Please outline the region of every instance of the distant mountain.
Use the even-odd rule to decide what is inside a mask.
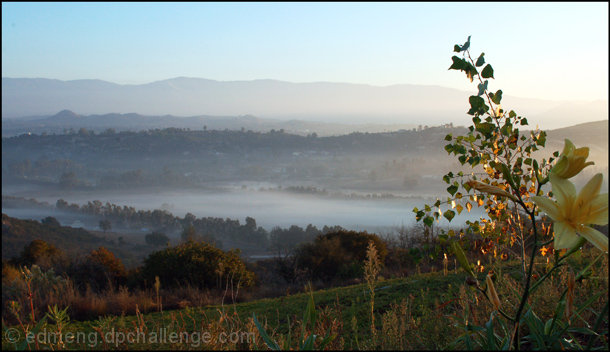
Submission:
[[[303,135],[314,133],[321,136],[349,134],[356,131],[374,133],[416,128],[416,125],[408,124],[348,124],[295,120],[264,119],[249,115],[241,116],[202,116],[178,117],[170,115],[158,116],[148,116],[132,113],[126,114],[80,115],[68,110],[64,110],[54,115],[45,117],[7,118],[2,118],[2,137],[7,137],[29,133],[39,134],[44,133],[60,133],[72,129],[76,131],[82,128],[99,133],[111,128],[117,131],[137,131],[153,129],[176,128],[185,128],[195,130],[201,130],[205,128],[211,130],[251,130],[257,132],[264,132],[272,130],[283,130],[288,133]]]
[[[122,114],[136,112],[143,115],[206,116],[236,116],[251,115],[268,119],[320,121],[339,123],[396,123],[436,125],[451,122],[457,125],[469,124],[470,120],[466,113],[470,92],[436,86],[416,85],[395,85],[383,87],[357,84],[320,82],[310,83],[294,83],[272,80],[234,81],[226,82],[195,78],[180,77],[141,85],[121,85],[99,80],[85,80],[63,81],[50,79],[2,78],[2,118],[15,118],[27,116],[48,116],[66,108],[86,115],[113,112]],[[580,122],[608,119],[607,102],[585,103],[587,113],[576,115],[567,107],[576,106],[575,111],[583,110],[574,103],[570,103],[513,97],[505,94],[503,105],[538,123],[544,128],[557,128]]]

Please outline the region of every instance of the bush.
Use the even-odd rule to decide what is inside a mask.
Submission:
[[[70,277],[82,288],[89,286],[99,293],[113,284],[115,288],[125,283],[127,276],[127,272],[123,264],[120,259],[116,257],[113,253],[104,247],[101,247],[96,250],[91,251],[89,255],[84,260],[79,263],[73,263],[70,272]]]
[[[365,232],[360,232],[340,230],[322,235],[318,235],[313,243],[307,243],[300,246],[296,251],[296,267],[302,270],[306,270],[311,278],[321,279],[327,281],[338,279],[349,279],[362,277],[363,272],[362,265],[366,257],[367,248],[369,241],[373,241],[378,251],[380,261],[383,262],[387,254],[386,246],[384,241],[376,235]]]
[[[43,240],[36,239],[32,241],[24,247],[19,257],[13,260],[14,263],[19,266],[26,266],[37,265],[46,270],[66,263],[67,259],[64,252]]]
[[[155,276],[159,276],[160,281],[167,287],[175,287],[188,284],[201,288],[223,287],[222,283],[231,279],[235,285],[239,282],[241,287],[250,286],[254,283],[254,274],[246,268],[239,256],[239,250],[225,252],[205,242],[188,241],[177,246],[152,253],[146,259],[141,271],[142,278],[148,283],[154,282]]]

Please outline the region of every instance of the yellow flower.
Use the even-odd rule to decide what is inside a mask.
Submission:
[[[571,248],[577,244],[580,235],[584,237],[602,251],[608,252],[608,237],[588,225],[592,224],[603,225],[608,224],[608,193],[599,194],[603,178],[601,173],[596,174],[581,190],[577,196],[575,187],[571,182],[558,176],[551,172],[549,176],[556,201],[540,196],[531,197],[534,201],[547,215],[553,219],[554,239],[555,249]]]
[[[569,139],[565,139],[565,145],[563,151],[554,167],[551,170],[551,172],[562,178],[568,179],[578,174],[581,170],[590,165],[594,165],[594,162],[585,162],[589,154],[589,148],[587,147],[575,148],[574,144]]]
[[[513,195],[498,187],[475,180],[471,180],[467,182],[470,187],[485,193],[493,194],[499,196],[507,197],[513,200],[517,201],[517,198]]]

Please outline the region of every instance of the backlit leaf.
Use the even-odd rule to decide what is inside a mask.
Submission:
[[[496,104],[500,104],[501,102],[502,96],[502,92],[503,91],[499,90],[497,92],[493,94],[492,101]]]
[[[484,57],[484,53],[481,53],[476,62],[475,65],[478,67],[482,66],[485,62]]]
[[[484,78],[494,78],[493,75],[494,72],[492,66],[488,64],[488,66],[487,64],[481,73],[481,76]]]
[[[454,218],[455,214],[455,212],[451,210],[446,210],[444,214],[442,215],[449,221],[450,221]]]

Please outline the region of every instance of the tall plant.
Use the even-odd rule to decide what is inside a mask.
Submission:
[[[591,226],[608,224],[608,193],[599,194],[603,177],[598,173],[578,192],[569,179],[594,162],[587,161],[589,151],[587,147],[576,148],[567,138],[562,153],[557,152],[539,161],[533,157],[533,153],[546,147],[546,132],[537,129],[525,132],[519,130],[529,122],[512,110],[507,112],[501,106],[503,90],[489,91],[489,80],[494,78],[494,71],[482,53],[475,59],[470,55],[470,35],[463,45],[455,45],[450,69],[464,72],[469,80],[477,84],[477,94],[469,97],[470,108],[467,113],[473,117],[467,135],[459,136],[446,135],[445,151],[456,156],[461,164],[470,168],[472,172],[448,172],[442,179],[448,184],[446,201],[437,200],[433,205],[425,205],[424,209],[413,208],[416,219],[430,226],[442,216],[450,221],[464,210],[470,211],[473,206],[483,206],[487,217],[473,222],[467,220],[468,230],[496,242],[519,246],[523,273],[518,302],[513,312],[504,311],[490,274],[486,279],[485,285],[480,285],[454,233],[453,251],[461,265],[470,275],[470,282],[487,297],[495,309],[486,327],[470,327],[462,339],[469,344],[472,331],[479,332],[483,340],[481,346],[489,348],[520,348],[522,340],[535,341],[540,348],[572,348],[581,346],[561,337],[570,329],[569,313],[566,322],[560,321],[561,311],[570,313],[574,284],[593,263],[569,280],[570,284],[564,290],[553,318],[543,325],[528,303],[528,298],[555,271],[566,264],[566,259],[578,251],[587,240],[602,252],[595,261],[608,254],[608,238]],[[541,277],[534,279],[533,270],[536,256],[548,250],[552,243],[555,255],[551,268]],[[541,224],[541,211],[553,221],[552,229]],[[495,320],[507,334],[498,336],[492,327]],[[607,301],[605,307],[594,327],[596,329],[603,318],[607,319],[608,305]],[[588,328],[581,333],[599,336],[598,332]],[[529,335],[522,336],[523,325],[529,326]],[[552,186],[550,191],[545,186],[549,182]]]

